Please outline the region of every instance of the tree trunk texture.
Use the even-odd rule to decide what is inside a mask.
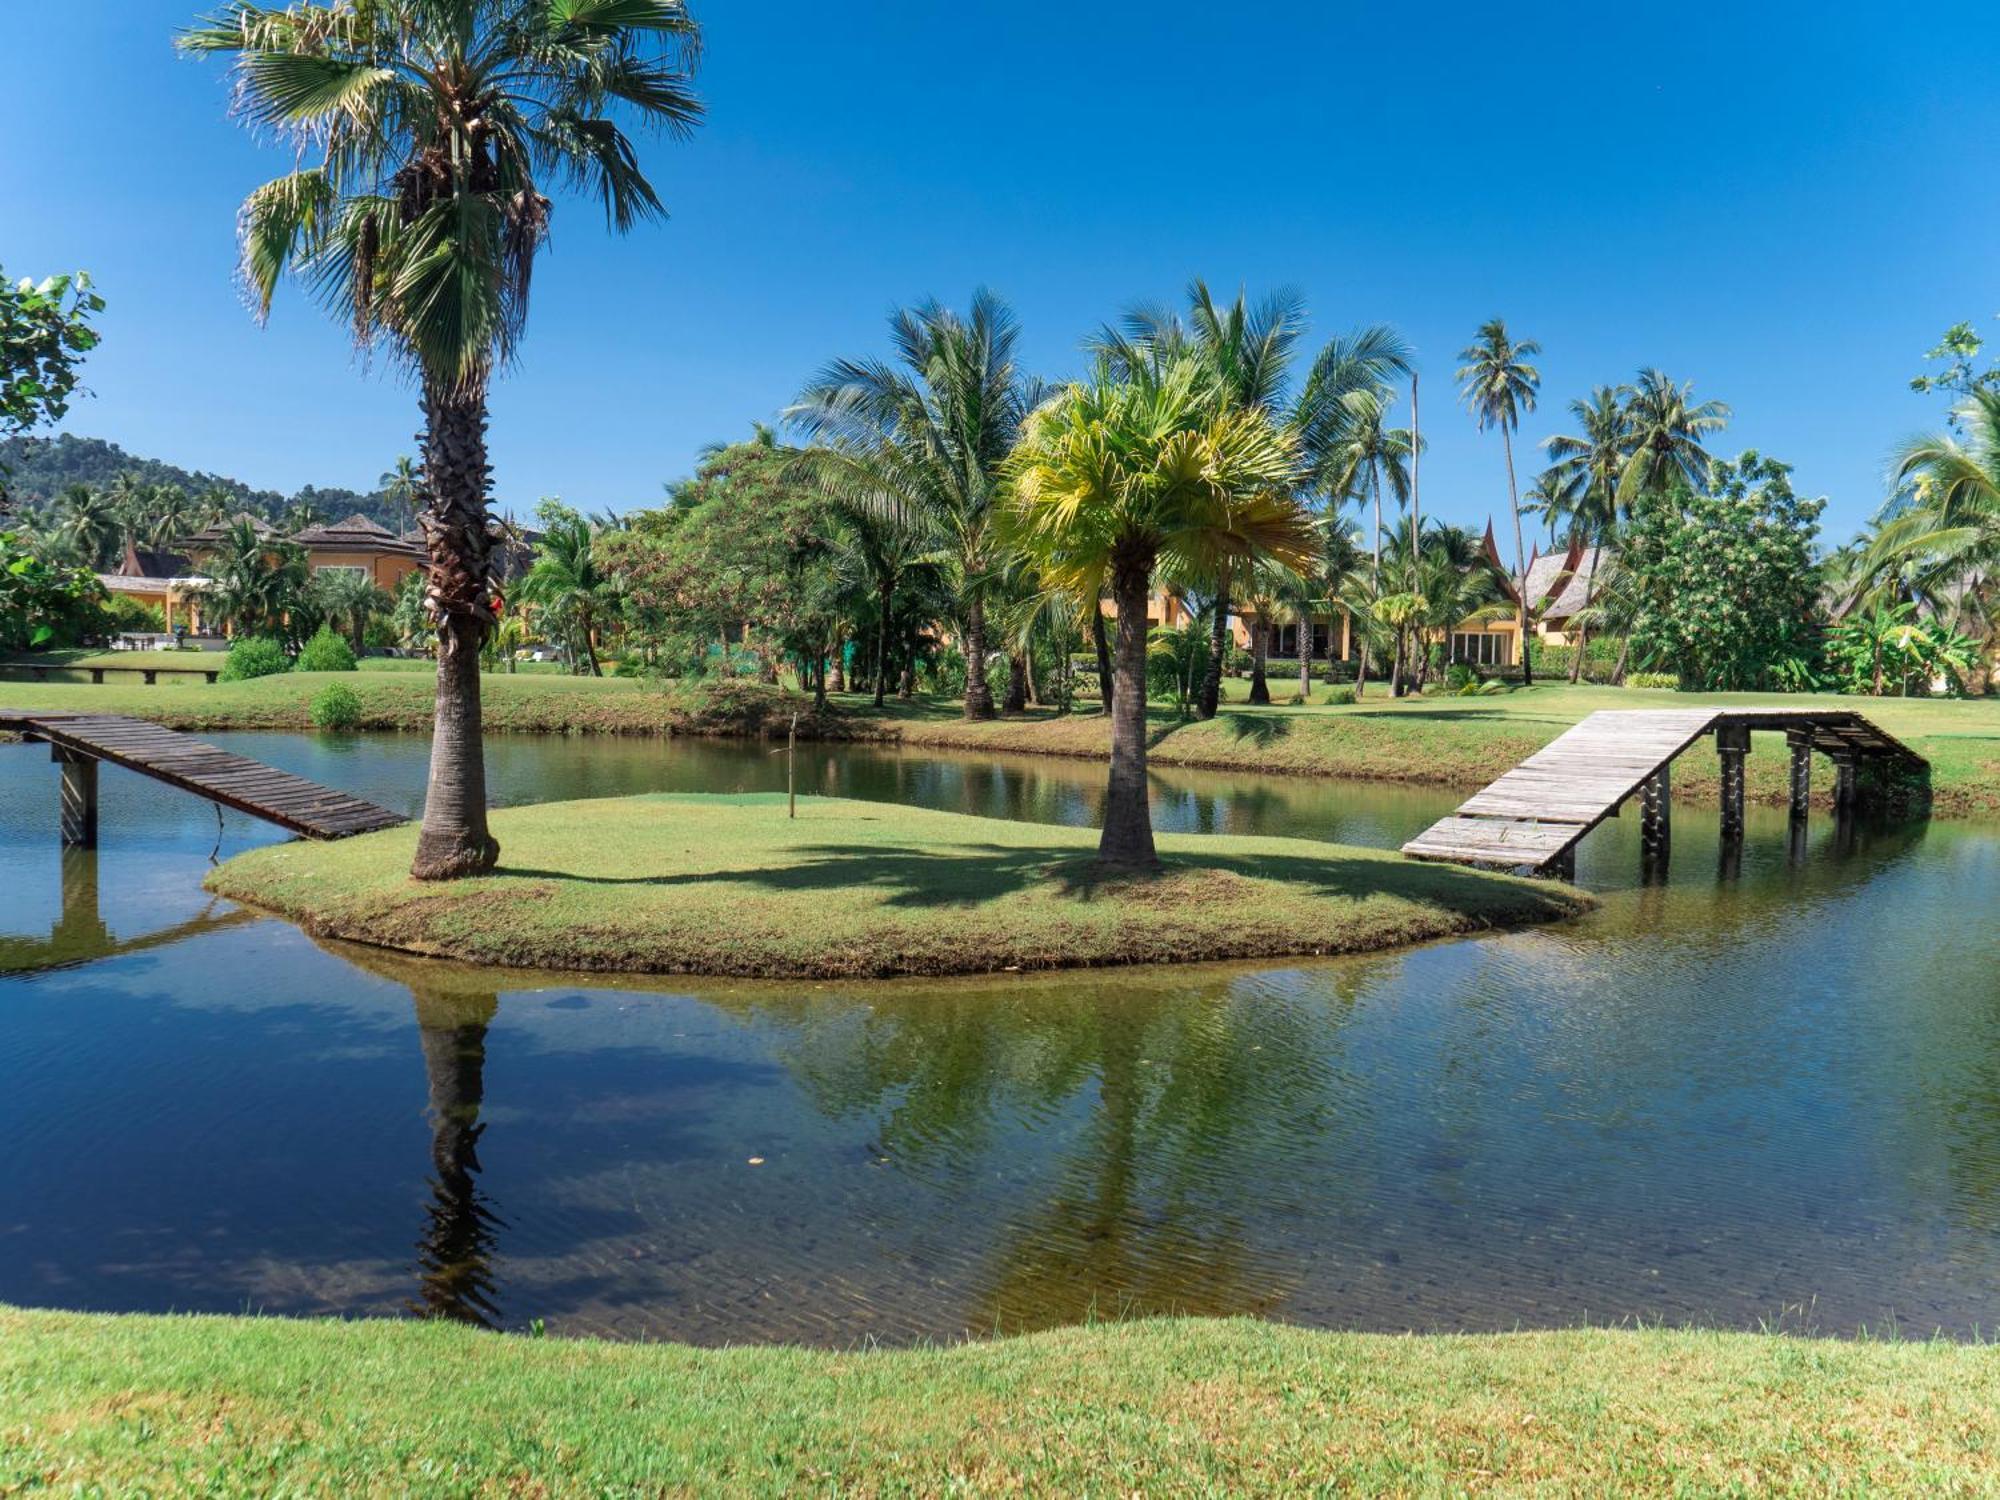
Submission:
[[[1111,654],[1103,612],[1101,606],[1092,613],[1092,634],[1098,670],[1098,678],[1102,707],[1108,713],[1113,708],[1115,683]]]
[[[1209,658],[1200,691],[1198,714],[1201,719],[1212,719],[1218,712],[1222,677],[1228,641],[1227,619],[1229,610],[1229,574],[1225,571],[1219,582],[1211,629]]]
[[[1516,544],[1518,579],[1517,617],[1520,634],[1520,660],[1524,686],[1533,686],[1525,553],[1509,429],[1503,424],[1501,428],[1505,455]]]
[[[1002,705],[1002,713],[1014,715],[1024,712],[1027,698],[1027,674],[1025,661],[1021,653],[1010,653],[1008,659],[1008,683]]]
[[[1115,662],[1117,685],[1113,696],[1110,764],[1099,858],[1103,863],[1140,868],[1157,867],[1158,861],[1150,820],[1147,779],[1146,653],[1146,601],[1150,588],[1153,559],[1149,553],[1126,551],[1114,559],[1113,588],[1117,608]]]
[[[1356,702],[1360,702],[1364,696],[1371,664],[1369,643],[1364,639],[1361,644],[1357,661],[1357,669],[1354,689]]]
[[[890,671],[889,663],[893,597],[895,584],[892,577],[880,584],[880,627],[878,635],[878,649],[873,701],[875,708],[885,707]]]
[[[495,621],[498,554],[486,504],[490,472],[486,455],[486,404],[483,386],[472,390],[426,389],[426,431],[421,435],[426,503],[420,522],[430,563],[425,601],[437,629],[437,672],[433,738],[422,827],[411,873],[418,880],[450,879],[487,873],[497,861],[498,845],[489,832],[483,758],[479,656]]]
[[[828,691],[839,693],[846,691],[846,684],[844,660],[844,645],[836,644],[832,653]]]
[[[1247,700],[1254,705],[1269,705],[1271,698],[1266,674],[1268,659],[1268,635],[1269,627],[1261,618],[1251,626],[1253,659],[1252,676]]]
[[[1588,626],[1579,626],[1568,680],[1573,685],[1577,684],[1581,679],[1584,660],[1588,645]]]
[[[1302,610],[1300,615],[1298,652],[1299,658],[1299,700],[1302,705],[1309,701],[1311,689],[1311,672],[1313,657],[1313,629],[1311,614]],[[1329,634],[1329,651],[1331,651],[1331,628]]]
[[[994,718],[995,709],[986,676],[987,636],[984,600],[976,595],[968,605],[964,648],[966,679],[963,716],[970,721]]]

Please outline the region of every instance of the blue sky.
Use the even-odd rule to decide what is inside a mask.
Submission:
[[[1226,288],[1301,287],[1322,336],[1366,320],[1397,323],[1423,358],[1426,509],[1473,525],[1506,514],[1500,452],[1452,400],[1453,354],[1494,313],[1545,345],[1543,408],[1524,425],[1529,442],[1561,428],[1567,400],[1653,363],[1736,409],[1723,451],[1752,445],[1795,463],[1800,488],[1829,496],[1828,533],[1845,535],[1880,502],[1883,457],[1897,439],[1940,418],[1939,404],[1905,387],[1938,332],[1964,317],[1999,335],[2000,17],[1989,4],[1498,7],[1276,3],[1011,5],[695,0],[707,32],[707,125],[692,144],[653,143],[647,157],[673,218],[614,241],[591,205],[561,202],[521,364],[495,391],[493,439],[498,504],[522,511],[550,493],[591,509],[651,503],[701,446],[773,414],[828,356],[880,350],[887,310],[932,294],[959,304],[983,282],[1015,304],[1030,365],[1050,377],[1077,372],[1081,337],[1133,301],[1175,297],[1193,274]],[[199,0],[68,0],[31,43],[14,16],[0,60],[0,262],[11,276],[87,266],[112,304],[69,429],[285,491],[308,482],[365,488],[411,440],[418,416],[408,387],[357,365],[340,330],[295,294],[259,329],[231,283],[235,204],[285,159],[226,122],[222,70],[175,56],[168,41]]]

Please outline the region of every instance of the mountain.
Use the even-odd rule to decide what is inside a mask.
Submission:
[[[81,484],[94,489],[108,486],[121,475],[129,474],[145,485],[176,485],[195,498],[219,489],[231,495],[230,511],[246,510],[277,520],[300,504],[310,504],[323,520],[337,520],[358,512],[396,531],[404,527],[408,518],[379,491],[364,494],[340,487],[305,486],[290,496],[271,490],[257,489],[229,476],[185,469],[163,461],[134,455],[108,440],[64,434],[51,438],[12,438],[0,443],[0,467],[11,508],[28,513],[48,506],[68,485]]]

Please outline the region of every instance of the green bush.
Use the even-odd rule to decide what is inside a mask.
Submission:
[[[1627,675],[1624,686],[1631,689],[1678,690],[1682,684],[1678,674],[1663,672],[1634,672]]]
[[[1354,687],[1347,685],[1331,686],[1323,700],[1327,705],[1336,706],[1352,705],[1357,701]]]
[[[1451,692],[1466,692],[1476,689],[1480,679],[1477,670],[1466,662],[1453,663],[1447,668],[1445,676],[1445,685]]]
[[[236,681],[283,673],[291,670],[291,663],[281,643],[270,637],[241,637],[232,644],[219,675],[222,681]]]
[[[164,612],[161,607],[146,604],[128,595],[112,594],[104,601],[102,622],[99,628],[103,634],[134,633],[162,633],[165,629]]]
[[[356,659],[348,641],[328,628],[323,627],[307,640],[301,650],[296,663],[296,670],[319,672],[356,670]]]
[[[324,684],[312,697],[309,704],[309,715],[315,726],[323,730],[347,731],[356,728],[360,723],[363,711],[362,701],[352,688],[343,683]]]

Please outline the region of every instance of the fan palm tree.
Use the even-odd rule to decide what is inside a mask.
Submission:
[[[994,521],[1003,467],[1040,392],[1015,366],[1018,325],[1005,303],[981,288],[963,317],[934,301],[895,313],[890,324],[898,362],[838,359],[815,376],[786,415],[808,438],[840,453],[851,469],[844,477],[828,466],[822,476],[856,507],[901,511],[912,526],[932,538],[930,557],[943,568],[958,599],[967,668],[964,713],[967,719],[990,719],[995,711],[985,675],[988,597],[1006,560],[994,539]]]
[[[375,584],[365,571],[357,569],[331,568],[317,574],[312,580],[312,592],[319,611],[330,620],[344,625],[357,657],[364,651],[367,625],[372,616],[391,611],[395,605],[394,597]]]
[[[1693,402],[1692,383],[1678,384],[1656,368],[1642,369],[1636,382],[1622,391],[1628,448],[1617,486],[1617,505],[1627,513],[1643,498],[1664,495],[1679,481],[1697,490],[1706,482],[1711,461],[1703,445],[1705,437],[1726,427],[1731,409],[1720,401]]]
[[[1533,684],[1526,586],[1526,562],[1519,496],[1510,440],[1522,416],[1534,410],[1540,383],[1539,370],[1530,361],[1542,351],[1535,340],[1514,340],[1502,319],[1496,317],[1481,325],[1472,344],[1461,352],[1457,377],[1462,383],[1461,395],[1481,430],[1496,426],[1502,435],[1516,547],[1516,578],[1517,612],[1524,686]]]
[[[1156,568],[1164,565],[1196,575],[1216,576],[1224,559],[1246,568],[1261,556],[1292,566],[1310,566],[1317,541],[1311,519],[1297,498],[1303,461],[1296,438],[1262,412],[1230,403],[1206,362],[1182,355],[1122,370],[1103,360],[1091,381],[1071,386],[1033,413],[1013,461],[1005,522],[1007,534],[1049,580],[1084,600],[1096,600],[1108,580],[1117,613],[1110,770],[1099,856],[1107,864],[1147,869],[1158,865],[1150,821],[1146,769],[1146,607]]]
[[[410,455],[399,455],[392,468],[382,474],[378,482],[386,500],[396,508],[399,534],[406,534],[413,524],[417,502],[422,492],[421,475],[415,460]]]
[[[489,871],[498,854],[487,824],[478,667],[481,644],[495,620],[499,557],[488,507],[487,396],[494,373],[516,354],[528,312],[531,274],[552,222],[547,186],[575,187],[597,198],[616,231],[664,212],[623,126],[629,121],[685,135],[702,114],[690,85],[700,33],[680,0],[302,0],[281,6],[235,1],[180,35],[182,49],[234,58],[234,110],[250,129],[284,138],[299,160],[294,170],[251,192],[239,215],[243,273],[260,317],[286,271],[299,275],[369,348],[384,347],[416,374],[422,391],[427,601],[438,627],[436,709],[424,822],[412,868],[418,878],[450,878]]]

